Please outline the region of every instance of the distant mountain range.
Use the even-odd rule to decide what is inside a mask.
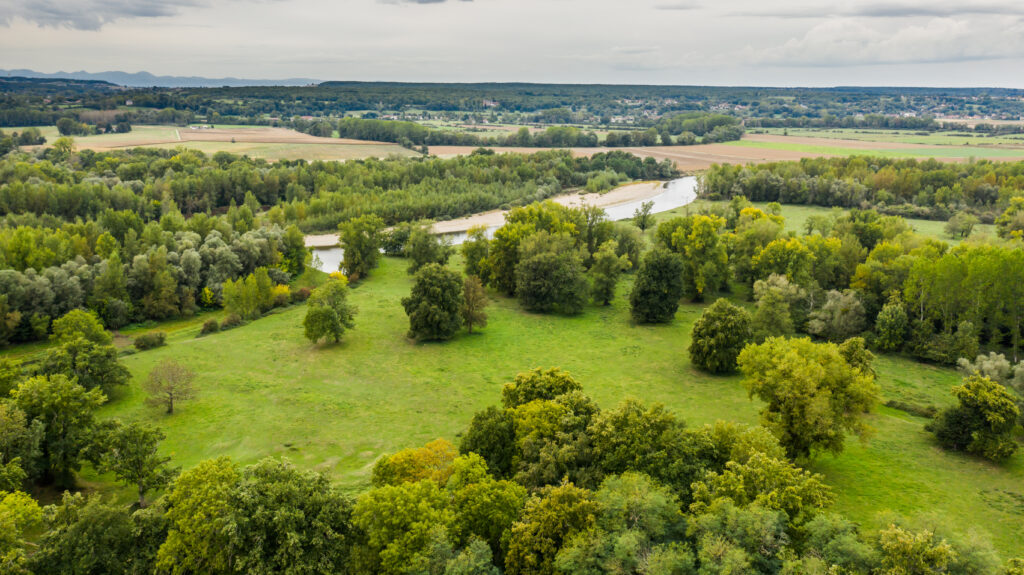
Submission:
[[[217,87],[228,86],[232,87],[253,86],[299,86],[318,83],[319,80],[307,78],[295,78],[272,80],[228,78],[210,78],[194,76],[157,76],[147,72],[130,73],[119,71],[112,71],[93,73],[82,71],[72,72],[43,73],[25,69],[15,69],[13,70],[0,70],[0,77],[51,78],[62,78],[79,80],[102,81],[129,87]]]

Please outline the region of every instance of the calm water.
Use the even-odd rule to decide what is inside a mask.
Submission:
[[[661,193],[648,199],[627,202],[611,206],[604,207],[609,219],[615,221],[631,218],[636,210],[645,202],[654,201],[653,213],[663,212],[687,205],[693,202],[696,198],[697,179],[693,175],[666,182]],[[339,247],[311,250],[315,257],[319,258],[321,264],[315,268],[322,271],[331,272],[338,270],[343,256],[343,250]],[[449,234],[444,235],[453,245],[459,245],[467,238],[464,232]],[[488,228],[487,233],[490,238],[499,226]]]

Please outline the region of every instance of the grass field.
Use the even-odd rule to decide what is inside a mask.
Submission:
[[[404,337],[408,324],[399,302],[412,285],[403,260],[385,259],[374,275],[351,293],[359,311],[356,328],[338,345],[311,346],[302,336],[303,306],[288,308],[240,328],[197,339],[198,326],[171,333],[168,346],[123,358],[134,377],[129,387],[116,394],[102,416],[154,422],[168,434],[162,450],[184,468],[207,458],[226,454],[245,464],[267,455],[284,455],[305,467],[324,471],[347,490],[365,489],[372,464],[379,455],[442,437],[455,441],[476,410],[499,401],[500,386],[519,372],[535,367],[559,366],[572,372],[603,408],[612,408],[627,396],[665,404],[694,426],[722,419],[755,424],[759,405],[749,399],[737,376],[712,377],[692,369],[686,353],[690,330],[703,307],[684,304],[671,326],[631,326],[623,284],[617,302],[606,308],[589,307],[581,317],[540,316],[522,312],[514,301],[498,297],[490,309],[490,325],[479,335],[462,335],[444,344],[413,344]],[[962,529],[977,526],[988,531],[1005,555],[1024,555],[1024,541],[1017,535],[1024,518],[1024,456],[1019,454],[1002,467],[940,450],[922,428],[926,420],[883,407],[869,418],[877,433],[866,445],[851,440],[844,455],[820,457],[809,466],[824,475],[840,494],[836,509],[872,527],[884,511],[912,514],[928,511]],[[884,398],[941,406],[950,404],[949,388],[959,380],[954,371],[920,364],[898,357],[882,357],[877,362]],[[155,363],[167,357],[184,362],[197,372],[198,399],[181,405],[170,417],[144,405],[139,383]],[[110,491],[108,480],[85,474],[86,481]]]
[[[765,133],[779,136],[828,138],[844,140],[934,145],[975,146],[1005,145],[1024,146],[1024,134],[993,136],[982,133],[967,133],[960,131],[944,131],[921,133],[909,130],[842,129],[763,128],[751,130],[750,133]]]
[[[869,147],[854,147],[845,145],[843,141],[823,139],[815,144],[804,141],[787,141],[788,136],[778,136],[776,141],[760,141],[753,139],[745,139],[725,144],[733,147],[781,150],[812,155],[830,156],[870,155],[883,157],[904,158],[929,158],[959,160],[974,158],[997,159],[1018,159],[1024,157],[1024,149],[1003,148],[979,146],[928,146],[907,144],[907,148],[885,146]]]

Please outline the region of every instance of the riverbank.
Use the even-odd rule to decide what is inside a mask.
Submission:
[[[603,193],[573,193],[556,196],[550,199],[567,207],[577,207],[587,205],[606,208],[618,205],[647,200],[664,192],[665,182],[657,181],[647,181],[628,184]],[[501,226],[504,222],[504,215],[508,210],[493,210],[461,218],[434,223],[431,230],[436,234],[452,234],[463,233],[474,227],[481,226],[489,228]],[[336,246],[338,242],[338,233],[305,235],[305,245],[309,248],[328,248]]]

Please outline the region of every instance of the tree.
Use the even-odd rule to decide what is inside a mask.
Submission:
[[[441,490],[435,482],[430,480],[381,486],[364,493],[357,499],[352,514],[352,525],[363,533],[366,552],[361,564],[353,565],[353,571],[389,575],[397,575],[407,573],[426,572],[430,559],[430,546],[444,533],[438,533],[451,519],[451,514],[446,505],[449,495]]]
[[[81,337],[97,345],[110,345],[112,341],[111,335],[104,329],[95,312],[78,309],[73,309],[63,316],[53,321],[51,325],[52,332],[50,339],[58,344],[64,344]]]
[[[616,285],[621,274],[632,266],[627,255],[618,255],[618,243],[612,239],[602,244],[593,258],[593,263],[589,271],[591,278],[591,296],[595,302],[604,305],[608,305],[614,297]]]
[[[695,301],[703,301],[705,295],[718,291],[728,280],[728,255],[725,244],[721,240],[721,232],[726,223],[724,219],[713,215],[695,215],[674,219],[659,225],[658,236],[663,245],[670,247],[683,257],[683,277],[684,295]]]
[[[1014,399],[1005,387],[984,376],[973,375],[966,378],[962,385],[953,388],[953,394],[960,403],[942,412],[928,427],[935,435],[940,444],[947,449],[972,453],[994,461],[1005,460],[1019,448],[1012,434],[1021,412]]]
[[[543,488],[528,500],[521,519],[513,524],[508,541],[508,552],[506,560],[506,574],[511,575],[555,575],[555,557],[561,548],[576,535],[593,527],[599,507],[590,491],[568,483],[555,487],[551,486]]]
[[[59,487],[71,487],[74,482],[73,473],[79,469],[82,452],[89,444],[95,419],[95,412],[107,399],[100,389],[87,390],[64,375],[36,376],[24,381],[11,393],[15,404],[30,420],[39,421],[43,426],[44,432],[41,448],[44,467]]]
[[[440,485],[444,485],[453,471],[451,466],[458,454],[454,446],[444,439],[437,439],[421,447],[405,449],[391,455],[382,456],[373,466],[371,481],[374,486],[392,485],[429,479]]]
[[[173,414],[175,404],[195,397],[195,390],[193,386],[195,375],[189,368],[171,359],[164,359],[150,371],[147,379],[143,384],[143,388],[149,395],[146,401],[148,405],[165,408],[168,415]]]
[[[446,240],[432,233],[428,224],[413,228],[404,249],[404,253],[410,262],[407,272],[414,275],[420,268],[429,263],[435,263],[445,267],[452,252],[451,244]]]
[[[502,391],[502,403],[506,409],[514,408],[536,400],[553,400],[562,395],[582,389],[582,385],[567,372],[558,368],[553,368],[545,370],[537,368],[528,372],[518,374],[513,382],[504,384]]]
[[[29,534],[37,530],[42,523],[42,510],[34,499],[26,493],[18,491],[0,493],[0,567],[13,574],[25,574],[32,573],[26,568],[27,548],[34,545],[29,540]]]
[[[875,329],[876,334],[875,343],[882,351],[897,351],[903,347],[909,324],[909,319],[903,305],[898,296],[894,296],[882,309],[876,318]]]
[[[427,340],[444,340],[452,338],[461,327],[463,321],[461,313],[464,303],[462,282],[458,274],[437,264],[426,264],[416,275],[411,294],[401,301],[410,321],[409,337],[418,341]]]
[[[673,319],[684,292],[682,276],[683,272],[683,263],[681,257],[664,248],[656,247],[645,255],[640,266],[630,298],[632,319],[639,323],[666,323]]]
[[[645,231],[654,224],[654,219],[652,213],[654,205],[654,201],[647,201],[642,203],[640,208],[638,208],[634,211],[633,220],[634,225],[642,231]]]
[[[51,349],[42,360],[39,372],[46,375],[54,375],[63,374],[76,380],[78,384],[87,389],[101,388],[108,392],[114,387],[126,384],[131,376],[127,368],[118,361],[118,350],[111,344],[102,345],[82,337],[78,337]]]
[[[475,453],[484,458],[488,469],[499,478],[511,477],[515,452],[515,434],[514,423],[509,411],[491,406],[474,415],[468,428],[462,436],[458,451],[463,455]]]
[[[346,329],[354,328],[354,316],[357,310],[353,305],[348,302],[348,281],[343,277],[331,277],[327,282],[314,289],[307,301],[307,311],[303,322],[306,338],[315,343],[325,338],[332,339],[336,342],[340,340]]]
[[[832,290],[827,293],[825,302],[820,309],[813,312],[807,325],[807,331],[812,334],[834,342],[843,341],[862,332],[865,327],[865,312],[862,304],[853,289],[842,292]]]
[[[570,315],[582,312],[588,289],[580,252],[574,248],[573,239],[566,234],[551,235],[542,230],[526,238],[521,242],[519,261],[515,268],[516,294],[521,306],[530,311],[545,313],[554,311]]]
[[[815,344],[808,338],[794,339],[770,338],[761,344],[747,346],[738,356],[738,365],[745,377],[744,382],[752,397],[756,396],[766,403],[760,414],[763,424],[773,432],[790,457],[807,457],[816,449],[839,453],[843,449],[844,432],[849,431],[865,439],[869,430],[861,417],[877,403],[878,389],[873,376],[849,364],[842,354],[839,346],[829,343]]]
[[[348,551],[351,543],[350,522],[352,503],[321,473],[300,470],[286,460],[266,458],[244,469],[240,479],[228,498],[229,513],[226,526],[234,571],[250,573],[278,573],[292,575],[312,573],[340,573],[348,566]]]
[[[755,312],[751,318],[751,331],[752,341],[759,344],[769,337],[778,336],[788,337],[794,334],[795,330],[789,303],[783,294],[778,289],[768,289],[758,298]]]
[[[158,551],[157,562],[159,570],[177,575],[196,573],[225,574],[235,572],[231,567],[232,550],[230,546],[227,528],[229,524],[230,500],[240,478],[239,473],[229,458],[221,457],[202,461],[195,467],[184,472],[176,478],[167,497],[168,509],[166,515],[169,525],[166,539]]]
[[[176,473],[166,466],[171,458],[158,456],[158,445],[165,437],[162,431],[143,424],[133,423],[116,426],[103,437],[100,468],[107,472],[112,472],[118,480],[135,487],[138,493],[138,502],[140,509],[146,506],[145,495],[148,491],[165,487]]]
[[[956,212],[947,222],[944,228],[945,232],[950,238],[959,239],[963,239],[970,236],[975,226],[980,223],[979,219],[972,214],[964,212]]]
[[[282,253],[283,259],[282,264],[286,271],[295,279],[305,271],[306,260],[309,254],[309,250],[305,246],[305,240],[301,231],[296,225],[291,225],[287,229],[282,239]]]
[[[950,544],[944,540],[937,540],[933,532],[926,530],[915,533],[892,524],[886,529],[881,531],[879,541],[882,558],[882,569],[878,572],[884,575],[902,575],[906,574],[937,575],[948,572],[948,566],[956,560],[957,554]]]
[[[700,369],[714,373],[725,373],[736,370],[736,358],[751,338],[750,315],[746,310],[732,304],[724,298],[720,298],[704,311],[693,327],[689,349],[691,361]]]
[[[487,315],[484,310],[488,306],[490,302],[485,290],[479,278],[475,276],[466,276],[463,288],[463,296],[464,300],[462,310],[462,317],[469,333],[472,333],[474,325],[480,327],[486,327],[487,323]]]
[[[344,255],[341,266],[352,282],[369,275],[370,271],[377,267],[382,243],[381,231],[384,226],[383,220],[375,215],[369,214],[354,218],[339,225],[339,242],[344,251]]]
[[[487,228],[484,226],[476,226],[469,229],[465,240],[462,244],[460,250],[463,257],[465,268],[465,274],[468,276],[478,276],[486,283],[487,276],[484,263],[488,260],[490,249],[490,241],[487,237]]]

